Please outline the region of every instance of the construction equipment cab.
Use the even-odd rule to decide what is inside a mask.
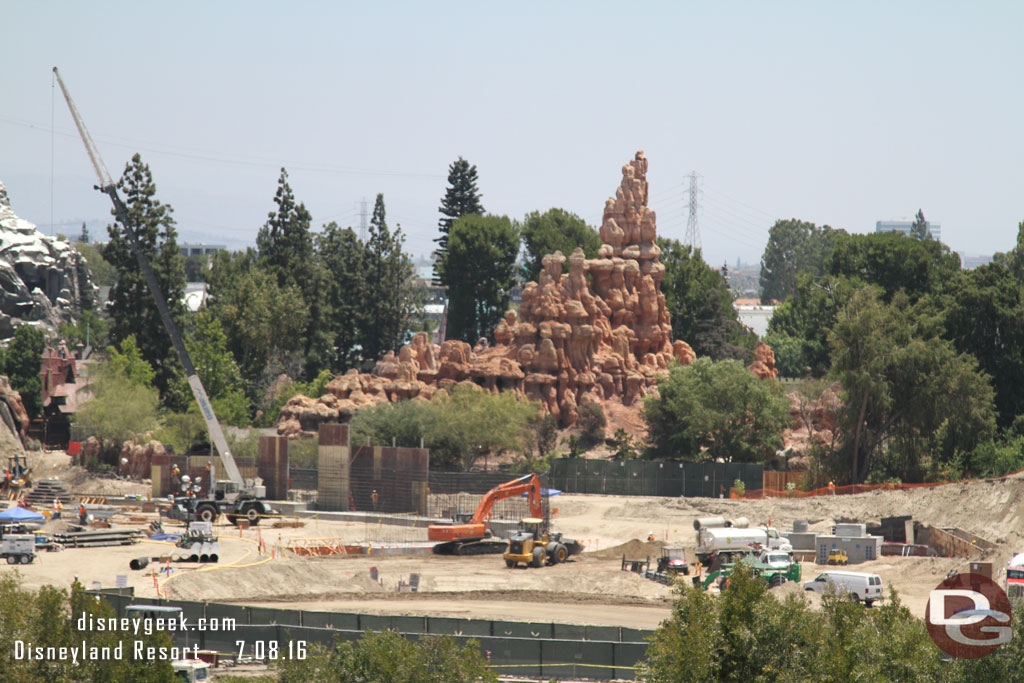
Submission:
[[[433,548],[434,554],[451,554],[460,555],[494,553],[502,552],[506,545],[504,541],[491,541],[490,524],[495,504],[503,499],[524,494],[528,495],[529,513],[532,517],[540,518],[544,516],[540,478],[534,473],[504,483],[490,490],[484,495],[474,513],[468,520],[455,518],[463,523],[443,524],[431,524],[428,528],[428,540],[439,542]]]
[[[521,563],[530,567],[541,567],[546,563],[552,565],[565,561],[569,557],[581,553],[584,545],[572,539],[563,538],[562,533],[552,533],[546,527],[545,519],[537,518],[524,518],[518,531],[514,533],[503,556],[507,567],[514,568]]]

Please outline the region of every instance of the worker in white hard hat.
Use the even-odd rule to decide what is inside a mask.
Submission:
[[[656,540],[654,532],[653,531],[649,531],[647,539],[648,542],[652,542]]]

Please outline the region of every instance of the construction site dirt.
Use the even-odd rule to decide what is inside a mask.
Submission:
[[[396,554],[386,541],[374,543],[375,532],[388,539],[393,535],[387,525],[308,518],[287,518],[293,525],[274,529],[271,521],[244,531],[223,522],[214,529],[220,537],[221,557],[217,565],[151,563],[145,571],[130,571],[129,562],[136,557],[165,555],[170,545],[149,540],[128,546],[72,549],[40,555],[33,564],[19,567],[0,566],[0,571],[20,571],[26,586],[68,586],[76,577],[87,587],[116,585],[118,576],[140,596],[330,611],[471,617],[654,628],[670,614],[674,589],[621,570],[621,559],[656,558],[662,544],[682,545],[691,553],[695,542],[692,521],[701,516],[748,517],[752,524],[767,523],[787,531],[795,520],[806,520],[813,531],[824,531],[840,521],[878,522],[881,517],[903,515],[937,526],[956,526],[993,541],[998,546],[984,557],[998,569],[1024,546],[1024,480],[1012,477],[997,481],[973,482],[907,491],[877,491],[860,495],[756,500],[569,495],[552,498],[553,526],[587,545],[584,554],[560,565],[507,569],[499,554],[468,557]],[[966,571],[966,557],[883,557],[848,569],[878,573],[915,615],[923,617],[929,591],[952,570]],[[337,548],[366,543],[373,554],[318,556],[300,556],[286,548],[332,542]],[[146,529],[158,514],[135,511],[115,518],[115,527]],[[790,583],[776,593],[798,592],[813,602],[819,599]],[[822,567],[805,562],[803,580],[811,580]],[[417,592],[397,592],[418,574]],[[181,531],[180,523],[163,520],[166,532]],[[405,527],[409,540],[427,530]],[[103,493],[102,482],[91,482],[90,493]],[[117,493],[128,493],[126,482],[118,482]],[[639,541],[654,533],[655,542]]]

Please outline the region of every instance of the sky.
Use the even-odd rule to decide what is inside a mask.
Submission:
[[[359,228],[361,203],[383,192],[390,227],[400,224],[413,255],[432,252],[449,164],[460,156],[477,165],[484,209],[518,219],[530,211],[561,207],[599,227],[605,202],[621,181],[621,167],[641,148],[649,159],[650,205],[657,213],[659,235],[685,240],[691,172],[699,175],[699,231],[705,259],[712,264],[759,261],[773,221],[791,217],[857,232],[872,232],[876,221],[924,212],[953,250],[979,255],[1011,249],[1024,217],[1023,53],[1017,33],[1024,20],[1022,3],[877,2],[851,3],[789,2],[302,2],[40,2],[6,2],[0,56],[0,170],[15,212],[49,234],[78,235],[85,220],[93,237],[104,238],[110,200],[92,188],[97,181],[50,70],[56,65],[114,178],[137,151],[152,170],[159,199],[173,207],[181,241],[218,243],[236,249],[251,245],[271,210],[281,167],[318,228],[330,221]]]

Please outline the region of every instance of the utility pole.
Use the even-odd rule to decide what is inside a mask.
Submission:
[[[366,240],[368,225],[367,199],[363,197],[360,203],[360,218],[359,237],[361,241],[365,242]]]
[[[689,212],[687,224],[686,243],[694,250],[701,247],[700,232],[698,222],[698,211],[700,207],[698,200],[698,196],[700,192],[699,185],[700,176],[694,171],[689,176],[690,181],[689,186]]]

